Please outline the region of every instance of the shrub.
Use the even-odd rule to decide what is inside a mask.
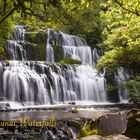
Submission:
[[[134,77],[126,82],[125,85],[128,90],[128,92],[132,100],[132,101],[136,102],[140,102],[140,75],[138,75]]]

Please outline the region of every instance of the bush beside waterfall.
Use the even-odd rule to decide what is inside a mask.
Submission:
[[[136,76],[126,82],[125,85],[127,87],[129,95],[130,95],[131,99],[135,102],[140,102],[140,75],[139,75],[137,76]]]

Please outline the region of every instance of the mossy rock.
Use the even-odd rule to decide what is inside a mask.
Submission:
[[[97,130],[98,123],[98,119],[94,119],[96,120],[92,120],[88,122],[87,123],[87,124],[82,126],[80,130],[80,135],[77,137],[79,138],[91,135],[94,135],[92,134],[97,135],[98,133],[98,128]]]
[[[58,62],[63,59],[64,55],[63,49],[62,46],[55,45],[53,46],[54,54],[54,58],[55,62]]]
[[[46,50],[45,45],[41,44],[39,45],[32,43],[30,44],[24,44],[24,46],[23,46],[26,52],[27,61],[28,60],[32,60],[45,61],[46,59]]]
[[[11,65],[10,64],[10,60],[5,60],[6,67],[7,66]]]
[[[127,117],[125,113],[113,113],[105,115],[104,115],[99,118],[98,131],[100,135],[105,136],[115,134],[120,134],[124,133],[127,127]]]
[[[82,64],[80,60],[72,59],[64,59],[59,62],[62,64]]]
[[[90,125],[85,125],[87,126],[83,126],[81,129],[81,132],[80,137],[83,137],[95,134],[98,134],[98,132],[97,128],[91,129],[90,130]]]
[[[120,98],[119,100],[118,88],[116,84],[115,78],[114,75],[114,71],[110,70],[105,70],[107,71],[105,75],[105,77],[107,81],[108,85],[107,83],[107,97],[109,101],[114,102],[119,102]]]
[[[39,32],[35,31],[37,32],[29,32],[25,34],[25,40],[29,42],[34,43],[39,45],[40,44],[46,44],[47,36],[46,32],[42,31],[37,31]]]
[[[26,42],[23,44],[21,44],[26,51],[27,60],[32,60],[45,61],[46,59],[46,47],[47,35],[45,31],[36,31],[34,32],[29,32],[25,33],[25,38]]]
[[[128,118],[138,117],[136,116],[140,115],[140,110],[138,109],[134,109],[130,110],[127,114],[127,118],[130,119]]]
[[[78,109],[76,108],[72,108],[72,113],[78,113]]]
[[[127,136],[133,138],[140,139],[140,110],[138,109],[132,109],[132,110],[128,112],[127,116],[128,120],[127,127],[125,134]]]

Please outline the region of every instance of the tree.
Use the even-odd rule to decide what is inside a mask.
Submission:
[[[103,36],[103,41],[104,39],[102,46],[105,47],[105,53],[99,61],[97,67],[100,69],[107,67],[108,69],[112,68],[114,69],[120,66],[121,66],[125,67],[129,69],[131,68],[135,70],[137,65],[140,65],[140,19],[139,15],[140,11],[140,4],[139,0],[130,1],[126,0],[121,1],[117,0],[108,0],[108,2],[103,4],[102,6],[107,9],[106,11],[102,11],[101,13],[101,17],[103,20],[103,24],[105,25],[104,30],[102,34]],[[137,71],[140,71],[140,69],[137,68]]]
[[[83,23],[87,23],[87,24],[88,25],[83,28],[87,31],[91,26],[96,24],[94,21],[94,15],[97,14],[98,16],[99,5],[101,0],[97,1],[99,0],[90,1],[92,0],[76,0],[78,1],[72,0],[44,0],[5,0],[3,1],[1,0],[0,3],[1,12],[0,23],[1,24],[8,18],[12,16],[16,16],[16,13],[20,19],[23,19],[30,20],[31,17],[35,17],[36,19],[34,20],[40,21],[47,22],[49,26],[55,26],[59,24],[59,28],[62,25],[71,25],[78,24],[81,28],[81,26],[86,25]],[[16,18],[12,19],[15,20],[15,19]]]

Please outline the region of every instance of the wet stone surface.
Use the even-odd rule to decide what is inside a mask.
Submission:
[[[65,110],[40,110],[8,112],[1,112],[0,115],[0,140],[6,139],[10,140],[15,139],[23,140],[30,139],[39,140],[37,139],[48,140],[69,140],[74,139],[78,137],[84,140],[93,139],[98,140],[98,139],[102,140],[106,139],[111,140],[130,140],[135,138],[133,132],[133,135],[128,135],[131,130],[133,129],[135,125],[131,125],[132,129],[131,129],[130,125],[131,119],[134,119],[135,121],[139,121],[139,111],[129,111],[125,110],[121,111],[121,112],[116,109],[112,110],[106,109],[84,108],[76,108],[76,112],[72,113],[73,108],[68,108]],[[34,126],[34,122],[40,122],[38,121],[43,122],[43,121],[48,122],[47,126],[41,124],[40,126]],[[15,122],[15,126],[5,126],[1,123],[3,122],[7,122],[8,123]],[[124,136],[124,132],[128,133],[126,136]],[[53,117],[54,121],[50,119]],[[92,133],[87,133],[90,131]],[[128,122],[127,124],[127,120],[128,118]],[[96,134],[100,134],[100,136],[98,135]],[[88,136],[91,135],[93,136]]]
[[[122,114],[120,113],[116,114],[108,114],[104,116],[102,116],[99,118],[99,122],[98,129],[100,135],[107,135],[116,134],[120,134],[124,133],[127,127],[127,117],[125,113]]]

